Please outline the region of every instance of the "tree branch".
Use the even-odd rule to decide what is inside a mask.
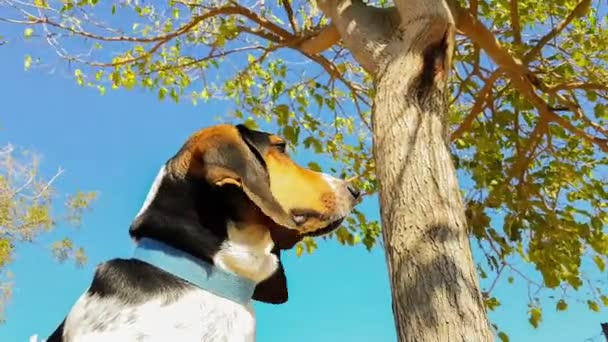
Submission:
[[[553,93],[553,97],[557,98],[558,102],[564,106],[573,113],[583,122],[597,131],[603,135],[608,139],[608,131],[607,127],[603,127],[598,124],[594,122],[587,116],[583,112],[580,106],[566,99],[565,97],[558,93]],[[608,140],[604,139],[604,141],[608,141]]]
[[[265,29],[255,28],[255,29],[250,27],[237,25],[237,31],[240,32],[244,32],[267,40],[276,44],[280,43],[284,40],[283,37],[278,36],[264,30]]]
[[[382,61],[380,57],[385,56],[384,50],[396,29],[401,21],[396,8],[379,8],[367,5],[361,0],[317,0],[318,6],[326,16],[330,18],[337,29],[344,44],[352,54],[354,58],[364,69],[374,75]]]
[[[71,33],[71,34],[82,37],[107,42],[125,42],[148,43],[157,43],[148,51],[140,56],[115,63],[112,65],[128,64],[142,59],[152,54],[169,41],[189,31],[203,21],[219,15],[242,15],[283,39],[287,39],[293,36],[287,31],[263,18],[246,8],[239,5],[208,9],[203,15],[194,16],[190,21],[171,33],[153,37],[110,36],[103,36],[84,31],[59,23],[53,21],[46,17],[42,18],[35,18],[20,23],[33,25],[38,24],[52,26]],[[176,1],[186,5],[202,7],[201,5],[191,4],[184,2]],[[101,63],[94,66],[107,66],[111,63]],[[12,21],[8,19],[2,19],[5,21]]]
[[[293,10],[291,6],[291,0],[281,0],[282,3],[285,10],[287,14],[288,19],[293,30],[294,34],[297,34],[299,30],[294,15]]]
[[[537,148],[542,138],[547,131],[549,123],[541,118],[540,117],[538,122],[524,145],[528,149],[517,155],[512,167],[507,173],[507,176],[504,183],[506,187],[514,177],[522,178],[523,172],[527,169]]]
[[[237,9],[237,14],[241,15],[258,24],[262,27],[279,36],[285,38],[290,37],[293,35],[288,31],[272,22],[260,16],[248,8],[242,6],[235,2],[233,2],[233,6]]]
[[[478,13],[478,0],[471,0],[470,3],[470,10],[471,14],[475,17],[477,17]]]
[[[491,92],[496,81],[502,73],[499,69],[495,70],[486,81],[482,89],[478,93],[474,104],[472,107],[470,112],[457,129],[451,134],[450,140],[453,141],[460,138],[464,133],[470,129],[472,125],[474,120],[484,109],[488,99],[491,97]]]
[[[502,47],[492,32],[487,29],[484,24],[476,19],[467,11],[461,8],[456,1],[451,1],[451,5],[456,17],[457,27],[466,35],[478,44],[490,57],[509,77],[513,85],[539,112],[542,119],[555,122],[561,125],[572,133],[597,146],[603,151],[608,153],[608,143],[604,140],[589,135],[583,130],[576,127],[572,123],[555,113],[543,99],[536,93],[534,84],[542,83],[523,65],[521,61],[512,56],[506,49]]]
[[[568,83],[563,83],[548,87],[546,92],[553,93],[563,90],[597,90],[599,91],[608,92],[608,85],[606,84],[593,83],[583,82],[566,82]]]
[[[560,116],[556,115],[550,119],[559,124],[571,132],[589,142],[590,144],[595,145],[600,148],[603,152],[608,153],[608,139],[602,139],[597,137],[591,136],[581,129],[575,126],[568,120]]]
[[[538,54],[539,54],[544,46],[558,35],[570,24],[573,19],[577,17],[581,17],[585,15],[591,3],[591,0],[582,0],[562,22],[561,22],[548,33],[540,39],[538,43],[527,53],[525,55],[523,59],[526,63],[530,61]]]
[[[521,26],[519,17],[518,6],[518,0],[511,0],[510,3],[510,10],[511,18],[513,33],[514,42],[516,45],[520,45],[522,41],[521,36]]]
[[[521,61],[513,56],[505,49],[501,45],[492,32],[485,27],[484,24],[467,11],[461,8],[455,0],[449,1],[452,6],[456,21],[457,28],[485,51],[499,67],[506,72],[515,73],[520,77],[530,74]]]
[[[307,54],[314,55],[318,54],[328,49],[335,44],[340,40],[340,35],[335,25],[331,24],[330,25],[323,27],[319,33],[306,40],[303,41],[298,48],[298,49]]]
[[[256,44],[255,46],[247,46],[217,53],[213,53],[213,52],[206,56],[198,59],[193,59],[186,62],[173,65],[166,65],[162,67],[150,70],[142,74],[144,75],[150,75],[159,72],[175,69],[185,69],[197,64],[207,61],[228,56],[229,55],[246,51],[257,50],[262,50],[266,51],[268,49]]]
[[[316,62],[323,67],[323,68],[330,76],[339,80],[348,88],[351,93],[353,97],[353,101],[357,110],[359,116],[361,120],[367,128],[371,131],[371,125],[366,119],[363,115],[363,112],[360,106],[359,101],[363,102],[368,106],[370,105],[353,86],[349,81],[345,79],[343,75],[337,69],[335,65],[322,56],[316,55],[309,55],[304,52],[301,52],[305,55],[312,60]]]
[[[454,24],[454,18],[445,0],[432,0],[416,1],[414,2],[410,0],[395,0],[395,5],[398,10],[404,25],[407,25],[409,21],[419,20],[419,18],[428,18],[434,21],[434,23],[441,24],[447,23],[448,24]]]

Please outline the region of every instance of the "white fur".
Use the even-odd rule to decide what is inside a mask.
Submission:
[[[166,169],[164,164],[160,169],[157,175],[154,180],[152,185],[146,197],[142,206],[136,216],[136,218],[142,214],[149,206],[153,200],[156,196],[161,183],[166,174]]]
[[[147,302],[134,305],[125,304],[122,300],[110,297],[101,298],[96,295],[83,294],[69,313],[64,326],[64,339],[70,342],[134,341],[155,342],[175,341],[184,342],[254,342],[256,325],[253,306],[239,304],[201,289],[194,287],[173,302],[166,305],[164,297],[151,298]],[[274,245],[266,227],[256,226],[238,227],[233,223],[228,223],[228,238],[214,258],[214,263],[221,268],[259,282],[270,276],[278,266],[278,259],[271,251]]]
[[[150,342],[178,341],[183,342],[255,342],[255,314],[252,304],[242,305],[198,288],[193,287],[173,302],[165,303],[166,297],[160,296],[150,299],[144,303],[130,304],[116,298],[85,294],[79,298],[66,319],[64,329],[64,340],[71,342],[141,341]],[[274,245],[267,227],[251,225],[239,227],[237,223],[228,223],[228,238],[214,257],[214,264],[223,269],[258,282],[262,281],[274,273],[278,266],[278,259],[271,251]],[[164,165],[160,170],[137,216],[145,211],[155,197],[161,182],[166,173]]]
[[[331,188],[336,196],[338,205],[335,211],[335,217],[340,218],[344,217],[348,215],[352,209],[352,197],[349,190],[348,191],[347,182],[343,180],[321,172],[322,177],[326,183],[328,183]]]
[[[222,245],[220,249],[214,256],[213,260],[215,265],[223,269],[247,278],[259,283],[264,280],[274,273],[278,266],[278,258],[271,251],[274,245],[270,233],[266,227],[258,226],[236,227],[234,223],[229,222],[227,226],[228,234],[228,238]]]
[[[342,180],[325,173],[321,173],[322,177],[330,186],[334,192],[339,192],[341,187],[344,187],[344,181]]]
[[[142,304],[130,305],[111,297],[101,298],[84,294],[75,304],[65,322],[64,333],[65,340],[71,342],[105,342],[109,341],[124,342],[138,341],[155,342],[177,341],[182,342],[255,342],[255,313],[252,305],[241,305],[198,288],[194,288],[184,294],[176,301],[169,304],[162,303],[163,298],[153,298]],[[96,323],[105,325],[103,329],[96,328]]]

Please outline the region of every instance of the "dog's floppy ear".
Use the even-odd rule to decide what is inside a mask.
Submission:
[[[276,247],[283,250],[287,250],[291,249],[299,242],[304,238],[299,234],[296,230],[279,227],[270,227],[270,231],[271,237]]]
[[[268,146],[268,139],[263,140],[265,133],[247,130],[243,125],[237,126],[238,134],[238,140],[220,142],[211,148],[201,151],[204,171],[207,181],[217,186],[231,185],[240,187],[250,200],[267,216],[280,226],[287,227],[296,227],[295,223],[290,215],[285,212],[273,196],[270,189],[270,180],[262,154],[265,147],[264,142]]]
[[[291,249],[297,242],[301,241],[302,238],[296,231],[279,227],[272,227],[270,231],[272,238],[275,243],[272,253],[276,255],[278,260],[278,265],[277,269],[270,277],[259,283],[256,287],[253,295],[253,299],[262,302],[274,304],[280,304],[286,302],[288,299],[288,292],[286,276],[283,265],[281,261],[280,254],[280,249]]]
[[[273,250],[272,253],[276,255],[278,259],[278,266],[275,272],[268,278],[257,284],[252,297],[254,300],[272,304],[281,304],[287,302],[288,298],[287,280],[280,257],[280,250],[277,245]]]

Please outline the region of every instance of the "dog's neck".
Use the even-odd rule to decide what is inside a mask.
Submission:
[[[241,208],[235,208],[242,199],[229,199],[223,198],[226,194],[215,191],[206,184],[191,184],[197,180],[171,177],[163,166],[159,172],[150,190],[142,207],[130,228],[130,233],[134,239],[146,237],[158,240],[200,259],[214,264],[220,268],[256,282],[260,282],[270,276],[278,268],[278,258],[272,252],[274,244],[268,228],[262,224],[245,223],[234,215]],[[226,203],[230,203],[231,207],[227,207]],[[230,196],[239,196],[235,193]]]
[[[274,244],[270,235],[268,228],[258,225],[239,226],[233,222],[228,222],[227,228],[228,234],[228,238],[222,244],[221,248],[213,257],[213,261],[215,265],[223,269],[259,283],[274,273],[278,266],[278,258],[272,251]]]

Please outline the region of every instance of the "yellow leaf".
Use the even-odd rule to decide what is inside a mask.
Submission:
[[[25,59],[24,60],[24,69],[27,70],[31,67],[32,59],[33,58],[29,55],[26,55]]]
[[[531,325],[535,328],[537,328],[539,324],[542,320],[542,313],[540,308],[536,307],[535,307],[530,310],[530,314],[529,321]]]
[[[48,8],[48,4],[46,0],[34,0],[34,5],[37,7],[44,8]]]
[[[600,308],[597,302],[596,302],[592,300],[588,300],[587,302],[589,309],[595,312],[599,312]]]
[[[605,263],[603,259],[600,255],[595,255],[593,258],[594,261],[598,268],[601,272],[604,272],[605,268]]]
[[[26,39],[31,37],[34,31],[32,28],[26,28],[24,31],[24,36]]]

